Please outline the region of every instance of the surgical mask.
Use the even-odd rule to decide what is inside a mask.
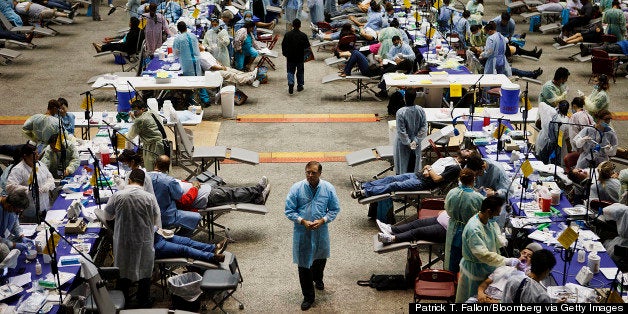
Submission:
[[[609,128],[610,127],[608,123],[604,122],[602,122],[600,123],[602,127],[607,128]]]
[[[125,171],[126,172],[132,171],[131,170],[131,169],[127,164],[119,162],[121,163],[119,163],[120,165],[120,169]]]
[[[397,43],[396,43],[392,45],[394,45],[394,47],[398,47],[401,45]]]
[[[252,21],[252,18],[248,17],[244,19],[246,20],[244,21]]]
[[[216,27],[212,27],[212,30],[217,33],[221,30],[220,29],[217,25]]]
[[[599,86],[598,85],[594,85],[593,89],[594,88],[596,90],[600,89],[599,88]]]
[[[489,223],[493,222],[497,223],[498,221],[498,216],[495,216],[488,219]]]

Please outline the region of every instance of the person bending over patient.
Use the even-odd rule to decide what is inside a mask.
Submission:
[[[413,173],[408,173],[391,176],[376,180],[362,183],[355,181],[354,184],[356,190],[351,193],[351,197],[355,199],[397,191],[415,191],[427,189],[442,185],[455,180],[458,176],[467,157],[471,155],[471,150],[462,150],[458,156],[454,157],[446,157],[438,159],[434,164],[424,166],[421,172]]]

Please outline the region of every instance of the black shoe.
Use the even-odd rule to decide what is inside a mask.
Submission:
[[[584,57],[590,55],[591,53],[590,49],[588,47],[581,43],[580,46],[580,53],[581,57]]]
[[[301,304],[301,309],[302,311],[306,311],[310,309],[312,306],[314,302],[313,301],[303,300],[303,302]]]
[[[537,51],[535,56],[537,59],[541,59],[540,58],[543,52],[543,49],[541,49]]]
[[[533,50],[534,53],[537,53],[538,50],[536,45]]]
[[[72,10],[68,15],[68,17],[69,19],[73,19],[75,15],[75,10]]]
[[[539,77],[541,74],[542,76],[543,70],[541,68],[537,68],[539,69],[533,71],[534,75],[533,73],[533,78],[535,79]]]
[[[303,85],[298,85],[297,88],[298,93],[299,92],[304,90],[304,89]]]
[[[334,50],[334,53],[333,53],[336,58],[340,58],[339,51],[338,50]]]
[[[558,36],[557,41],[561,47],[562,46],[568,45],[568,44],[563,38],[559,37]]]
[[[288,89],[289,94],[293,94],[294,90],[294,85],[290,85],[289,84]]]
[[[354,199],[359,199],[364,198],[364,194],[363,194],[362,190],[358,190],[356,191],[352,191],[351,193],[351,197]]]
[[[315,287],[316,289],[320,290],[324,290],[324,283],[321,279],[320,281],[314,281]]]
[[[527,34],[525,33],[524,33],[521,35],[520,36],[521,39],[525,39]]]
[[[385,99],[389,96],[388,95],[386,91],[379,91],[381,92],[377,92],[376,95],[379,98]]]

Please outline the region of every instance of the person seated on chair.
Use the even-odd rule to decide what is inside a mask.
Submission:
[[[220,63],[213,55],[213,54],[207,51],[200,51],[200,59],[201,69],[206,72],[209,71],[218,71],[223,79],[228,82],[231,82],[237,84],[253,84],[257,77],[257,73],[258,69],[256,67],[253,71],[245,72],[231,68]]]
[[[19,217],[22,211],[30,206],[30,202],[27,193],[27,187],[22,187],[13,186],[8,188],[5,195],[0,196],[0,242],[11,249],[18,249],[23,252],[28,249],[28,243],[32,244],[31,240],[24,237],[22,229],[20,226]]]
[[[357,199],[398,191],[416,191],[434,188],[438,186],[442,186],[457,179],[459,174],[467,159],[472,153],[470,150],[461,150],[459,155],[455,157],[446,157],[440,158],[431,165],[427,165],[422,169],[420,173],[408,173],[390,176],[372,181],[366,182],[354,181],[354,190],[351,194],[352,198]]]
[[[377,39],[377,32],[388,25],[383,18],[382,13],[382,8],[380,4],[376,1],[371,1],[366,20],[360,19],[353,16],[349,16],[349,20],[359,27],[358,34],[368,41],[372,41]]]
[[[514,276],[510,276],[504,288],[501,303],[550,303],[552,302],[547,292],[547,288],[540,282],[548,277],[556,263],[556,260],[552,252],[546,249],[535,251],[530,259],[530,270],[526,276],[522,273],[515,274]],[[558,303],[564,303],[567,299],[560,299]]]
[[[140,50],[142,42],[144,41],[144,31],[139,28],[140,20],[136,17],[131,17],[129,23],[130,28],[128,33],[124,37],[121,42],[97,43],[92,43],[95,49],[99,53],[105,51],[120,51],[124,52],[128,55],[134,55]]]
[[[590,0],[581,0],[582,5],[583,4],[582,8],[578,10],[578,16],[574,17],[570,17],[567,23],[562,26],[562,37],[572,36],[570,35],[576,27],[584,26],[588,24],[593,17],[594,13],[594,9],[592,4]]]
[[[404,43],[409,43],[408,37],[404,30],[399,28],[400,26],[398,19],[393,19],[388,27],[384,28],[379,31],[378,40],[381,44],[378,52],[379,56],[383,58],[387,56],[387,54],[393,45],[392,38],[395,36],[399,36]]]
[[[562,10],[566,8],[557,0],[548,0],[544,2],[546,3],[536,6],[530,6],[526,4],[526,7],[529,12],[562,12]]]
[[[227,246],[228,238],[216,244],[209,244],[193,240],[187,237],[175,235],[173,230],[162,229],[155,226],[154,243],[155,255],[155,259],[182,258],[180,257],[212,263],[221,263],[226,259],[223,253]]]
[[[610,161],[604,161],[597,166],[597,181],[593,181],[590,190],[590,199],[597,199],[601,201],[606,201],[614,203],[619,202],[621,197],[620,192],[621,188],[621,184],[618,178],[619,174],[615,170],[615,164]]]
[[[180,200],[183,195],[183,191],[177,180],[167,174],[170,167],[170,159],[167,155],[162,155],[157,158],[154,167],[154,171],[148,173],[152,180],[153,188],[161,214],[161,220],[163,227],[168,229],[181,228],[182,235],[187,235],[192,233],[196,228],[201,219],[201,215],[195,212],[179,210],[176,205],[176,201]]]
[[[588,47],[583,44],[580,45],[581,56],[586,56],[591,55],[593,49],[603,50],[610,54],[619,54],[628,55],[628,40],[623,40],[615,43],[604,43],[600,46],[592,47]]]
[[[615,255],[615,246],[618,245],[624,246],[628,246],[628,207],[626,204],[616,203],[611,205],[610,205],[603,208],[603,214],[606,219],[615,221],[617,225],[617,234],[618,234],[615,238],[608,240],[604,242],[604,246],[607,252],[615,262],[619,262],[623,257]]]
[[[604,161],[608,160],[617,153],[617,148],[618,142],[616,133],[610,125],[612,118],[612,113],[604,108],[593,115],[595,122],[594,127],[583,128],[574,139],[577,148],[582,149],[583,153],[578,157],[577,167],[582,168],[587,168],[595,166]],[[593,166],[589,165],[592,161]]]
[[[478,152],[472,152],[467,159],[467,167],[477,172],[476,173],[475,188],[482,194],[486,196],[496,195],[503,198],[506,196],[510,181],[503,167],[496,162],[489,158],[482,158]]]
[[[259,50],[263,48],[253,35],[254,23],[250,21],[247,21],[244,27],[235,33],[233,45],[235,53],[234,58],[234,64],[236,69],[241,70],[248,69],[249,67],[259,55],[258,49]]]
[[[250,203],[262,205],[266,203],[271,187],[266,176],[263,176],[257,185],[245,187],[211,186],[211,184],[202,184],[197,181],[188,182],[177,179],[184,193],[182,197],[176,202],[179,209],[186,210],[203,209],[223,205],[239,203]]]
[[[399,36],[393,36],[392,39],[393,45],[390,49],[386,55],[387,59],[391,60],[395,62],[398,70],[404,70],[407,74],[412,70],[414,61],[416,57],[414,52],[411,47],[407,43],[403,42]]]
[[[80,165],[80,161],[78,151],[76,140],[74,137],[70,137],[64,130],[61,133],[53,135],[48,145],[42,152],[41,162],[50,170],[55,179],[60,179],[72,175],[77,170]]]
[[[364,51],[352,50],[350,51],[344,51],[336,53],[338,57],[348,58],[344,68],[338,75],[342,77],[350,76],[353,68],[357,65],[358,68],[361,75],[369,77],[374,77],[384,75],[382,74],[396,71],[397,67],[396,65],[390,63],[384,64],[382,59],[376,54],[371,53],[370,50]]]
[[[530,271],[531,263],[531,258],[535,252],[542,250],[542,246],[538,243],[532,242],[519,252],[519,263],[515,266],[501,266],[497,268],[490,274],[488,278],[479,285],[477,293],[477,303],[498,303],[502,300],[504,288],[510,277],[517,275],[524,275]],[[470,300],[475,301],[474,296]]]
[[[245,22],[247,21],[251,21],[255,23],[255,28],[259,27],[268,29],[273,30],[275,26],[276,22],[273,20],[272,22],[266,23],[262,21],[258,18],[254,16],[253,17],[253,12],[248,10],[243,13],[243,17],[234,24],[234,32],[236,32],[240,29],[245,26]],[[254,33],[257,37],[257,30],[255,30]]]
[[[130,173],[134,169],[139,169],[148,174],[147,170],[143,166],[143,161],[142,154],[133,151],[129,149],[124,149],[122,153],[119,154],[117,158],[117,162],[121,164],[120,169],[124,171],[124,176],[114,176],[114,181],[118,189],[119,190],[123,189],[128,181]],[[146,174],[143,186],[144,190],[149,193],[154,194],[151,177]]]

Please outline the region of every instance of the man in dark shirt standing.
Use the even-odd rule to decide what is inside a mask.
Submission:
[[[295,70],[297,77],[297,91],[302,91],[304,83],[304,64],[305,50],[310,47],[310,43],[306,34],[300,31],[301,23],[300,19],[295,19],[292,23],[293,29],[285,34],[285,36],[282,42],[282,54],[287,58],[287,75],[289,91],[289,94],[293,94],[294,86],[294,82]]]

